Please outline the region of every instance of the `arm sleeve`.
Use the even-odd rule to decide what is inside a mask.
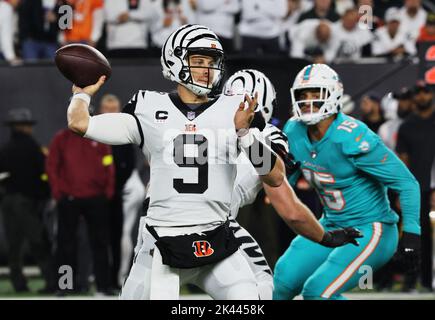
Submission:
[[[151,4],[147,4],[142,6],[140,4],[139,7],[135,10],[129,10],[128,12],[131,20],[138,22],[152,21],[154,17],[155,13],[157,7],[162,6],[162,2],[160,1],[152,1]]]
[[[117,6],[113,6],[111,2],[116,1],[118,0],[105,0],[104,13],[104,18],[106,23],[111,24],[117,24],[118,22],[118,17],[121,13],[129,11],[128,10],[126,2],[125,4],[125,8],[121,8]]]
[[[411,233],[420,234],[420,190],[419,185],[415,178],[398,157],[380,141],[368,152],[354,157],[354,162],[357,168],[368,174],[399,194],[399,198],[402,211],[403,226],[403,230]]]
[[[16,58],[13,41],[13,12],[11,8],[10,12],[8,11],[6,15],[2,19],[0,30],[0,37],[1,41],[0,46],[1,51],[6,59],[7,60],[12,60]]]
[[[291,43],[291,47],[290,56],[296,58],[303,58],[304,56],[305,44],[303,37],[304,32],[301,25],[296,25],[293,31],[289,31],[289,35]]]
[[[102,34],[104,21],[104,13],[102,8],[96,8],[93,12],[93,24],[92,28],[91,39],[92,41],[97,42],[100,38]]]
[[[271,18],[276,19],[280,19],[284,18],[287,13],[287,1],[285,0],[276,0],[272,1],[260,1],[259,3],[262,13],[263,14]]]
[[[374,41],[373,39],[372,47],[372,51],[373,55],[381,55],[389,53],[394,48],[390,48],[385,45],[384,40],[379,32],[375,32]]]
[[[242,0],[242,20],[251,21],[259,19],[264,18],[263,11],[262,13],[259,9],[258,11],[256,4],[259,2],[256,0],[257,1],[249,0]]]
[[[224,6],[223,6],[221,10],[229,14],[237,14],[240,10],[240,4],[239,0],[232,0],[225,2],[228,3]]]
[[[224,1],[220,0],[215,1],[205,0],[198,0],[197,3],[197,10],[206,13],[211,13],[215,11],[224,5]]]
[[[113,145],[133,144],[140,145],[142,144],[142,138],[138,128],[138,120],[130,114],[122,113],[108,113],[91,117],[89,120],[89,125],[84,137],[103,143]]]

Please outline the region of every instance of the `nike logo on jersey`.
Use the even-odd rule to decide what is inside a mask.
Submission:
[[[355,138],[355,141],[358,142],[360,141],[363,135],[364,134],[361,134]]]

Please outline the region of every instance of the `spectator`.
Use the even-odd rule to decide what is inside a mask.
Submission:
[[[22,62],[17,58],[14,47],[14,33],[15,29],[14,22],[14,10],[19,4],[20,0],[0,0],[0,59],[4,58],[9,64],[13,65],[17,65]]]
[[[123,220],[123,191],[126,183],[132,173],[135,166],[135,157],[134,146],[130,144],[131,145],[116,145],[112,146],[112,151],[115,168],[115,191],[109,205],[110,211],[110,239],[112,259],[111,260],[111,281],[114,288],[120,289],[119,274],[121,259],[121,241],[124,221]],[[121,110],[121,102],[116,96],[108,94],[101,98],[99,112],[100,114],[109,113],[119,113]]]
[[[345,11],[355,6],[354,0],[335,0],[334,3],[335,7],[335,11],[339,16],[343,15]]]
[[[53,59],[57,48],[58,28],[57,21],[58,23],[58,6],[55,6],[55,2],[44,0],[21,0],[21,3],[18,9],[19,17],[19,36],[22,47],[22,56],[24,60]]]
[[[309,57],[316,63],[331,63],[335,58],[340,43],[338,38],[331,32],[331,23],[327,20],[310,19],[302,22],[290,33],[292,37],[291,42],[291,56],[293,57],[300,58]]]
[[[280,53],[279,38],[281,31],[281,20],[285,17],[287,10],[287,0],[270,0],[266,1],[262,0],[242,0],[242,11],[241,20],[239,26],[239,31],[242,39],[242,51],[246,54],[250,55],[261,54],[276,54]]]
[[[297,25],[298,20],[301,14],[311,9],[312,5],[311,1],[303,0],[287,0],[287,14],[284,18],[282,24],[282,32],[280,40],[281,46],[285,51],[288,51],[290,47],[289,41],[290,37],[290,34]]]
[[[49,191],[44,166],[45,157],[40,146],[32,136],[35,121],[29,109],[10,109],[7,125],[11,127],[11,136],[9,142],[0,150],[0,172],[6,172],[9,176],[5,181],[5,194],[2,204],[3,219],[8,247],[8,260],[11,281],[16,292],[24,292],[29,290],[26,279],[22,271],[22,258],[24,242],[27,240],[32,255],[38,264],[47,286],[41,292],[54,292],[56,288],[55,273],[47,231],[42,220],[42,213],[49,196]]]
[[[373,38],[371,31],[364,28],[360,28],[358,25],[359,17],[358,9],[353,8],[346,11],[340,22],[335,23],[332,31],[340,40],[340,48],[338,49],[337,58],[341,58],[342,60],[355,61],[363,56],[363,50],[366,50],[365,46],[370,45]]]
[[[332,22],[337,22],[340,18],[340,17],[335,10],[333,6],[333,4],[331,0],[315,0],[314,3],[314,7],[310,10],[306,12],[299,17],[298,23],[308,19],[326,19]]]
[[[159,2],[158,3],[157,15],[154,20],[151,35],[153,44],[157,47],[161,48],[169,35],[182,25],[196,23],[191,6],[186,0],[164,0]],[[156,55],[160,56],[160,50]]]
[[[397,118],[389,120],[384,123],[379,127],[378,134],[386,145],[392,150],[394,151],[396,147],[399,127],[402,123],[413,111],[413,96],[411,91],[407,88],[403,88],[398,94],[393,95],[398,102],[397,107]]]
[[[435,12],[429,12],[427,16],[426,25],[420,30],[420,34],[418,40],[418,42],[435,42]]]
[[[148,33],[150,29],[152,20],[156,14],[156,2],[151,0],[144,0],[140,1],[134,0],[105,0],[104,13],[105,11],[105,20],[107,24],[107,35],[106,42],[109,56],[117,58],[120,57],[145,57],[148,46]]]
[[[416,41],[419,35],[421,29],[425,24],[427,16],[427,12],[422,7],[421,0],[404,0],[404,6],[400,10],[401,23],[401,27],[406,36],[414,41]]]
[[[87,44],[95,47],[102,34],[104,19],[103,4],[103,0],[62,0],[66,4],[72,6],[74,14],[73,21],[73,29],[66,29],[63,34],[62,44],[79,42]]]
[[[414,93],[415,113],[403,122],[399,129],[398,139],[397,143],[396,150],[403,162],[407,165],[418,181],[420,185],[421,197],[421,261],[421,285],[427,290],[432,291],[433,268],[432,270],[432,231],[429,213],[430,209],[431,187],[431,171],[435,156],[435,110],[434,95],[430,87],[424,84],[420,84],[415,89]],[[408,276],[406,281],[404,290],[413,290],[416,286],[417,276]]]
[[[372,45],[372,53],[376,56],[385,56],[395,58],[400,58],[409,55],[415,55],[416,51],[415,42],[406,37],[405,33],[400,28],[400,13],[398,9],[393,7],[387,10],[385,17],[386,25],[377,29],[375,32],[375,38]]]
[[[198,24],[206,26],[213,30],[219,37],[222,43],[222,45],[226,53],[233,52],[234,48],[235,19],[235,15],[240,11],[240,5],[239,0],[216,0],[212,1],[208,0],[190,0],[191,7],[196,13],[196,21]]]
[[[61,130],[54,138],[51,144],[47,164],[47,170],[53,197],[57,202],[58,215],[57,238],[57,252],[58,266],[67,265],[72,266],[74,283],[74,291],[79,291],[83,289],[76,286],[76,280],[77,232],[79,219],[82,215],[86,223],[92,251],[94,271],[96,281],[97,291],[106,294],[111,294],[109,271],[109,215],[108,200],[113,197],[115,180],[112,152],[110,147],[81,137],[69,130]],[[69,290],[63,290],[61,294],[72,292]]]
[[[385,121],[385,119],[381,107],[381,103],[380,105],[381,99],[377,93],[372,92],[364,96],[361,100],[360,107],[361,115],[361,119],[372,131],[377,132],[379,128]]]

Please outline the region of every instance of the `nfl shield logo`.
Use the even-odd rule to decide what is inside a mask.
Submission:
[[[188,120],[190,120],[190,121],[195,119],[196,115],[195,112],[191,111],[188,111],[187,116]]]

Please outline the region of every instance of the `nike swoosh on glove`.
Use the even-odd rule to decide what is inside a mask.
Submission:
[[[407,232],[403,232],[402,237],[399,243],[398,250],[396,255],[396,259],[400,264],[403,268],[403,271],[411,275],[415,275],[418,273],[420,265],[420,235],[412,233]]]
[[[324,246],[333,248],[345,245],[350,243],[356,246],[360,246],[356,238],[360,238],[364,236],[359,230],[351,227],[346,227],[348,228],[339,229],[325,232],[323,239],[319,243]]]

